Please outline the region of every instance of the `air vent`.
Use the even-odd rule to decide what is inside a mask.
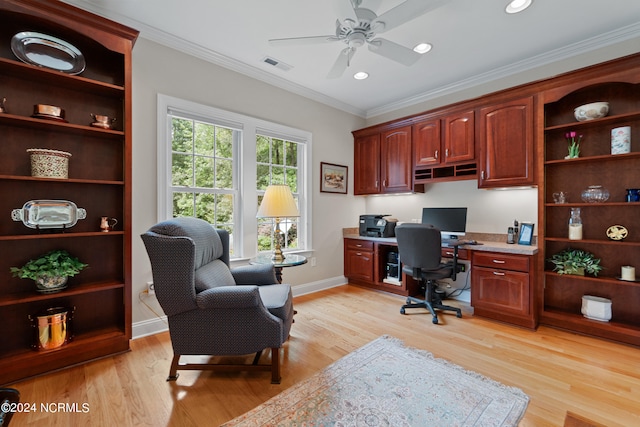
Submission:
[[[279,69],[284,71],[288,71],[294,67],[275,59],[271,57],[263,57],[262,62],[275,67]]]

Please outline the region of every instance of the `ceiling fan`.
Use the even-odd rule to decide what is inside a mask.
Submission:
[[[273,45],[313,44],[335,42],[344,42],[347,46],[339,54],[337,59],[326,78],[339,78],[348,67],[357,49],[367,44],[369,51],[410,67],[420,58],[420,54],[415,52],[411,49],[386,39],[377,37],[378,34],[399,26],[440,6],[450,0],[407,0],[379,16],[370,9],[360,7],[363,0],[338,0],[343,2],[349,1],[350,6],[343,11],[348,15],[341,23],[340,19],[336,19],[336,26],[335,35],[328,35],[272,39],[268,42]]]

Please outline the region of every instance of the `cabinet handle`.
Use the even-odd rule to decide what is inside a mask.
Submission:
[[[501,272],[493,271],[493,275],[500,276],[505,276],[505,273]]]
[[[356,247],[360,247],[359,248],[364,246],[361,244],[357,244]]]
[[[439,151],[440,150],[435,150],[434,156],[436,160],[437,158],[438,160]]]
[[[387,187],[387,180],[385,180],[387,179],[383,180],[383,187]]]
[[[358,256],[362,256],[362,253],[361,252],[357,252],[356,255]]]
[[[507,262],[503,260],[493,259],[492,262],[498,264],[504,264]]]
[[[452,252],[446,252],[445,254],[448,256],[452,256],[455,254]]]
[[[485,177],[485,171],[481,171],[481,179],[483,179],[484,181]]]
[[[445,157],[448,157],[449,155],[449,151],[448,147],[445,151]]]

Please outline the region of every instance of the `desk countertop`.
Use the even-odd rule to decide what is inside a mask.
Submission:
[[[462,248],[473,251],[478,251],[495,252],[528,255],[535,255],[538,251],[538,247],[535,245],[530,245],[508,244],[503,242],[476,240],[481,244],[473,245],[460,245],[460,248]],[[346,233],[342,236],[345,238],[366,240],[392,244],[395,245],[397,244],[396,238],[385,238],[361,236],[357,234]]]

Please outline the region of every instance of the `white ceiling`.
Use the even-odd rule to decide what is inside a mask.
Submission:
[[[325,78],[344,45],[340,42],[299,46],[271,46],[268,39],[335,34],[335,19],[344,20],[343,12],[351,0],[64,0],[66,2],[139,30],[141,36],[316,100],[364,117],[368,117],[576,55],[640,37],[640,0],[533,0],[533,6],[521,13],[509,16],[504,10],[508,0],[450,0],[440,7],[379,36],[408,47],[424,41],[434,44],[432,51],[422,56],[414,66],[407,67],[368,51],[366,47],[359,48],[348,70],[338,79]],[[404,0],[363,0],[362,7],[367,7],[380,15]],[[292,67],[288,72],[262,62],[267,55]],[[357,81],[351,76],[362,69],[371,75],[367,80]]]

